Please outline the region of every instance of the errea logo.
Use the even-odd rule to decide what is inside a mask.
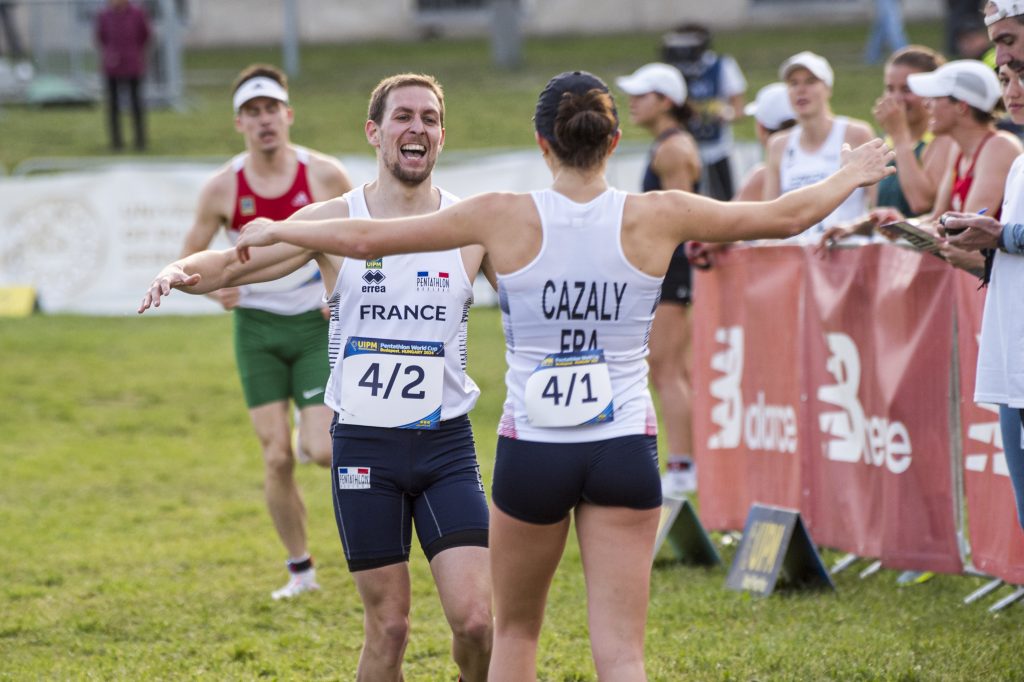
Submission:
[[[884,466],[894,474],[902,473],[910,467],[912,448],[908,431],[903,423],[875,416],[866,416],[858,396],[861,372],[859,351],[853,340],[846,333],[825,334],[830,355],[825,366],[837,383],[818,387],[817,398],[840,409],[831,411],[822,411],[818,419],[822,433],[834,437],[824,444],[824,454],[829,460],[852,463],[860,461],[878,467]]]

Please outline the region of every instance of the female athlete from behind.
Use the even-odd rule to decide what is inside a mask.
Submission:
[[[637,680],[645,678],[643,656],[651,561],[661,505],[652,401],[647,385],[647,340],[662,281],[676,246],[684,240],[720,241],[788,237],[821,220],[855,190],[893,172],[885,167],[893,154],[875,139],[848,154],[847,163],[829,178],[766,203],[722,203],[691,193],[667,191],[633,195],[610,188],[605,178],[606,163],[620,136],[614,102],[603,81],[585,72],[566,72],[552,79],[540,95],[535,114],[536,140],[554,178],[551,188],[527,194],[493,193],[479,195],[430,216],[393,220],[259,221],[249,224],[238,243],[239,257],[248,258],[248,248],[283,242],[361,259],[402,252],[452,248],[464,244],[483,244],[496,271],[507,346],[507,397],[501,421],[492,492],[491,561],[496,623],[489,678],[493,682],[535,679],[537,648],[548,590],[563,552],[573,514],[587,587],[589,633],[597,675],[602,680]]]

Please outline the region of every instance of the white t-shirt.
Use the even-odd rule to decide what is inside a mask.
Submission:
[[[1001,404],[1016,408],[1024,408],[1024,255],[996,252],[984,306],[974,398],[976,402]],[[1024,155],[1014,161],[1005,183],[1004,198],[1000,216],[1004,224],[1024,222]]]

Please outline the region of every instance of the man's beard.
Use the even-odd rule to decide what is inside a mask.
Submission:
[[[413,187],[420,185],[430,177],[434,164],[432,163],[420,171],[414,171],[403,168],[401,164],[400,159],[396,157],[386,163],[387,169],[394,178],[406,186]]]

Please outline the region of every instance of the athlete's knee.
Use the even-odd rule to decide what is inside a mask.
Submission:
[[[406,645],[409,636],[410,626],[408,616],[403,614],[379,614],[371,617],[368,613],[366,620],[366,646],[376,655],[387,660],[391,660],[400,656]]]
[[[453,637],[468,646],[479,649],[489,649],[493,638],[493,620],[490,609],[486,605],[475,607],[457,615],[451,622]]]
[[[290,477],[293,473],[295,462],[289,448],[284,444],[269,443],[263,447],[263,455],[265,470],[268,476],[277,477]]]

